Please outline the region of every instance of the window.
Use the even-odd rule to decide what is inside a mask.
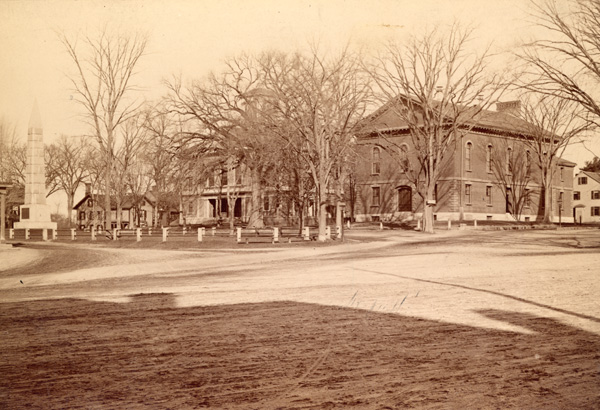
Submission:
[[[600,207],[591,207],[591,216],[600,216]]]
[[[234,172],[235,176],[236,185],[242,185],[242,173],[241,166],[239,166],[234,169],[235,173]]]
[[[527,150],[526,153],[526,176],[529,177],[531,172],[531,154],[529,150]]]
[[[600,199],[600,191],[591,191],[591,198],[592,200],[596,200]]]
[[[562,212],[564,209],[564,192],[559,192],[558,201],[559,208]]]
[[[487,146],[486,155],[486,172],[491,173],[492,171],[492,152],[493,148],[491,144]]]
[[[586,185],[587,183],[587,177],[579,177],[578,180],[578,185]]]
[[[580,200],[580,193],[579,191],[575,191],[573,194],[573,200]]]
[[[529,189],[526,189],[525,192],[524,204],[525,208],[531,208],[531,193]]]
[[[85,211],[80,211],[79,215],[79,219],[83,221],[84,219],[85,221]]]
[[[563,182],[564,180],[564,167],[560,167],[559,172],[560,177],[560,181]]]
[[[376,147],[372,149],[372,174],[375,175],[379,175],[380,173],[380,158],[381,152],[380,148]]]
[[[194,206],[193,202],[189,202],[188,207],[188,213],[191,214],[194,212]]]
[[[372,187],[372,201],[371,205],[374,206],[379,206],[380,204],[380,187]]]
[[[89,211],[88,214],[88,220],[91,220],[89,221],[93,220],[93,211]]]
[[[471,204],[471,184],[466,184],[465,187],[465,202],[467,205]]]
[[[486,198],[486,204],[489,206],[493,205],[492,204],[492,186],[486,186],[485,196]]]
[[[268,196],[265,196],[263,202],[263,207],[264,211],[269,211],[270,207],[269,198]]]
[[[512,170],[513,164],[512,166],[513,155],[512,148],[509,147],[507,150],[507,156],[506,173],[507,175],[511,175],[512,174]]]
[[[227,170],[221,170],[221,186],[227,186],[228,184],[228,174]]]
[[[398,212],[412,212],[412,189],[407,186],[403,186],[398,188]]]
[[[471,165],[471,159],[473,143],[469,142],[466,144],[465,157],[465,169],[466,171],[470,171],[472,170]]]
[[[408,172],[410,167],[408,155],[408,149],[409,149],[407,144],[403,143],[402,145],[401,143],[399,155],[400,155],[400,160],[401,172]]]

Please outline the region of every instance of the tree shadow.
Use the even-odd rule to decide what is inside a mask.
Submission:
[[[368,408],[451,408],[476,406],[482,408],[597,408],[600,404],[599,387],[600,336],[544,317],[501,310],[479,310],[479,314],[536,331],[530,335],[340,307],[290,302],[280,302],[177,308],[174,294],[131,295],[131,303],[98,302],[78,299],[43,300],[0,304],[0,372],[0,407],[5,408],[140,408],[144,407],[233,409]]]

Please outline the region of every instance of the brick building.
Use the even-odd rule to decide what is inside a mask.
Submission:
[[[533,156],[523,143],[528,125],[515,115],[515,111],[521,109],[518,102],[498,103],[497,111],[486,110],[453,141],[446,151],[441,168],[441,175],[436,186],[436,203],[433,216],[439,220],[511,220],[532,221],[539,220],[543,215],[539,167],[534,162]],[[360,157],[356,172],[356,192],[355,217],[358,221],[379,220],[411,220],[422,217],[423,200],[415,188],[414,168],[417,161],[408,127],[389,106],[384,106],[366,119],[363,131],[358,137],[358,150]],[[573,188],[573,169],[576,164],[560,159],[554,171],[553,194],[553,221],[573,222],[571,201]],[[522,167],[522,181],[517,181],[518,167]],[[504,175],[510,175],[512,182],[508,183]],[[391,146],[396,154],[390,155]]]

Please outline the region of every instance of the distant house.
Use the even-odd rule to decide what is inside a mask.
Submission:
[[[514,206],[510,187],[498,177],[498,170],[492,166],[501,162],[505,168],[504,175],[512,175],[510,160],[514,152],[523,152],[523,159],[529,180],[522,196],[521,220],[534,222],[543,216],[543,204],[539,168],[528,164],[532,155],[523,141],[527,136],[528,124],[515,115],[520,109],[520,102],[498,103],[497,111],[486,110],[461,133],[455,138],[439,168],[441,173],[435,188],[434,218],[442,220],[514,220]],[[423,200],[408,172],[416,161],[418,151],[413,145],[408,126],[389,105],[385,105],[365,120],[363,130],[358,136],[357,151],[361,157],[357,167],[356,197],[355,216],[358,221],[397,220],[409,220],[421,218],[423,210]],[[560,158],[554,171],[552,207],[552,221],[573,222],[571,213],[572,177],[575,163]],[[407,164],[401,164],[382,147],[392,141],[398,152],[403,152]]]
[[[578,223],[596,223],[600,222],[600,173],[585,171],[581,171],[573,178],[573,216]]]
[[[151,194],[147,193],[137,204],[132,195],[128,195],[122,200],[121,207],[121,229],[125,229],[129,228],[151,226],[156,202]],[[102,194],[92,194],[88,188],[85,195],[73,208],[76,212],[77,218],[77,226],[81,229],[88,229],[93,226],[102,230],[105,218],[104,206],[105,196]],[[117,208],[115,199],[111,197],[111,227],[117,227]]]

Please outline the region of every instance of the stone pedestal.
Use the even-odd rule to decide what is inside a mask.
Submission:
[[[20,206],[20,212],[21,220],[13,225],[15,229],[57,229],[57,223],[51,221],[50,214],[50,206],[46,204],[26,204]]]

